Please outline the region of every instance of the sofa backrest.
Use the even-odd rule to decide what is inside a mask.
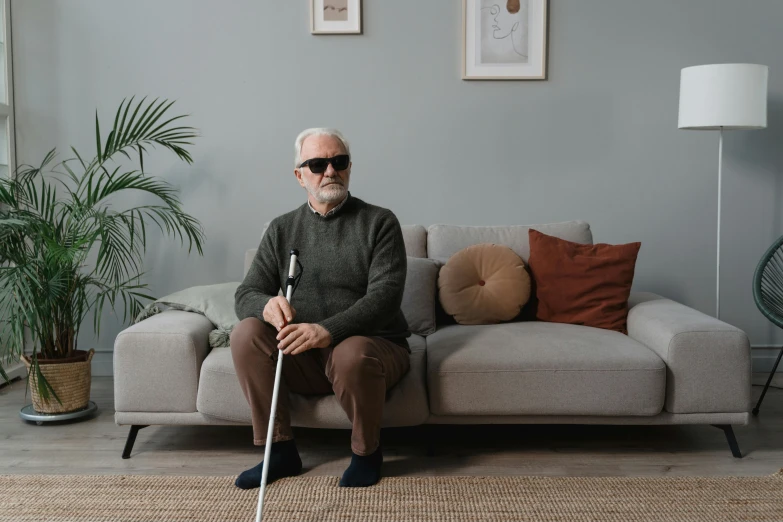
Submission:
[[[424,226],[418,225],[405,225],[401,227],[407,255],[412,257],[423,258],[427,257],[427,230]],[[244,263],[243,278],[244,278],[255,256],[257,249],[246,249]],[[264,224],[261,235],[262,238],[269,224],[268,222]]]
[[[482,243],[493,243],[507,246],[516,252],[527,264],[530,252],[528,237],[528,230],[532,228],[546,234],[577,243],[592,244],[593,240],[589,224],[583,221],[570,221],[557,223],[534,225],[486,226],[432,225],[427,230],[427,257],[440,261],[445,263],[453,254],[471,245]]]

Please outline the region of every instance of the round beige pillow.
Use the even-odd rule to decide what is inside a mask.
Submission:
[[[491,324],[510,320],[517,316],[530,297],[531,287],[530,277],[525,268],[524,261],[509,247],[487,243],[483,243],[468,247],[454,254],[441,269],[438,278],[439,298],[444,311],[454,317],[459,324]]]

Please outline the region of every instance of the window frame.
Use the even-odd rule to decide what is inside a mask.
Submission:
[[[15,123],[14,119],[13,72],[12,36],[11,23],[11,0],[1,0],[3,12],[4,38],[3,37],[5,60],[5,68],[3,81],[6,85],[7,103],[3,103],[0,99],[0,117],[6,117],[8,145],[8,176],[14,176],[16,169]]]

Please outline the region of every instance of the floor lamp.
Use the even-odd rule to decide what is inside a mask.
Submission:
[[[720,318],[720,244],[723,141],[723,130],[761,129],[767,127],[767,90],[768,66],[753,64],[712,64],[682,68],[680,82],[679,113],[678,127],[682,129],[695,130],[719,130],[718,195],[716,297],[716,318]]]

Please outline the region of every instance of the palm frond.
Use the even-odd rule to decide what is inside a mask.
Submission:
[[[181,159],[192,164],[192,157],[189,151],[176,141],[188,140],[198,136],[195,128],[187,126],[171,127],[173,123],[188,115],[181,115],[165,119],[163,118],[175,102],[163,99],[160,103],[157,98],[148,104],[145,97],[137,103],[128,120],[127,115],[133,104],[133,98],[127,101],[123,100],[115,116],[114,124],[102,149],[100,139],[96,142],[99,149],[95,159],[86,170],[97,170],[107,161],[119,152],[130,160],[129,151],[137,152],[143,169],[143,155],[146,150],[142,145],[155,143],[169,149]],[[96,114],[96,133],[100,132],[98,119]],[[121,121],[118,116],[122,110],[123,115]]]
[[[194,247],[203,255],[204,230],[198,220],[183,211],[177,188],[162,179],[148,176],[144,169],[144,157],[150,148],[160,146],[169,150],[186,163],[193,163],[189,148],[197,134],[196,128],[180,125],[184,115],[167,115],[174,101],[129,98],[122,101],[115,113],[111,127],[104,140],[97,110],[95,116],[95,156],[88,160],[71,146],[74,157],[56,163],[56,151],[52,148],[38,166],[21,165],[12,178],[0,180],[0,353],[7,361],[24,353],[26,334],[33,344],[30,372],[42,397],[59,399],[40,370],[37,355],[39,351],[48,357],[60,357],[75,349],[80,326],[90,311],[94,311],[94,331],[99,336],[101,313],[105,305],[123,308],[123,321],[135,318],[143,308],[145,300],[153,300],[142,280],[142,267],[147,238],[147,224],[152,221],[165,233],[189,242],[189,253]],[[157,204],[137,206],[118,212],[111,209],[110,198],[129,190],[142,191],[159,199]],[[119,155],[131,161],[138,155],[140,170],[108,164]],[[87,261],[97,246],[97,259],[93,265]],[[0,376],[7,376],[0,361]]]

